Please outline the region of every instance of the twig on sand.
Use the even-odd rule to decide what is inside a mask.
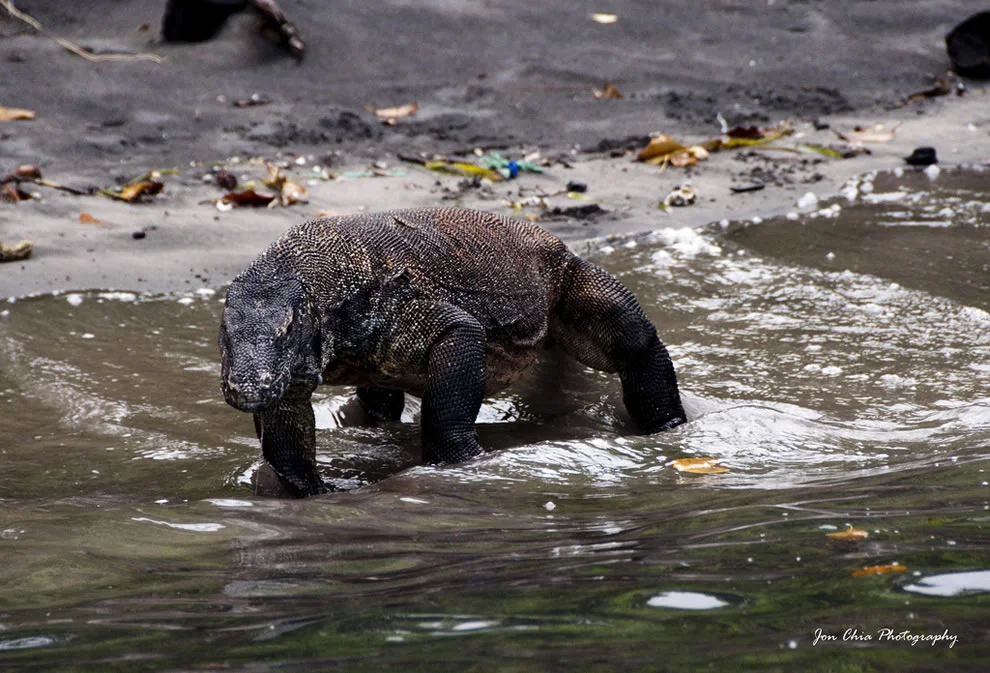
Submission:
[[[15,7],[12,0],[0,0],[0,6],[15,18],[29,25],[41,34],[48,37],[67,50],[91,62],[118,62],[151,61],[155,63],[160,63],[164,61],[163,57],[150,53],[124,54],[95,54],[72,42],[63,38],[53,35],[48,31],[34,18]]]

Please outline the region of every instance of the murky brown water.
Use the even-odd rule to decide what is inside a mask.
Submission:
[[[480,437],[491,453],[460,467],[414,467],[418,426],[340,427],[349,390],[327,390],[317,403],[320,458],[328,477],[356,490],[298,502],[254,497],[246,484],[259,456],[249,417],[226,407],[218,392],[215,335],[220,295],[154,296],[89,292],[21,300],[2,306],[0,333],[0,671],[647,670],[985,670],[990,655],[990,208],[987,173],[944,173],[932,183],[920,173],[864,180],[855,201],[812,215],[694,232],[667,230],[598,247],[597,257],[638,295],[672,350],[692,422],[672,432],[645,438],[625,434],[616,382],[586,370],[567,377],[562,392],[548,399],[544,385],[560,374],[551,366],[484,407]],[[671,460],[712,455],[732,471],[715,475],[680,475]],[[870,534],[865,540],[844,542],[825,537],[850,523]],[[904,571],[854,577],[859,568],[897,563]],[[956,639],[913,642],[903,632]]]

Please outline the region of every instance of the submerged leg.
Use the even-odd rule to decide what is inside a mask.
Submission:
[[[606,372],[617,372],[622,382],[624,403],[634,422],[643,433],[651,433],[671,428],[685,422],[686,418],[681,402],[673,364],[655,329],[632,294],[607,272],[584,260],[576,260],[563,286],[563,291],[551,320],[551,336],[561,348],[587,366]]]
[[[309,393],[304,395],[286,396],[273,407],[254,413],[255,427],[262,445],[264,459],[279,476],[293,486],[300,498],[329,491],[319,475],[316,462],[315,439],[315,419]]]
[[[404,392],[397,390],[368,386],[366,387],[358,387],[356,393],[361,404],[370,417],[377,421],[399,421],[405,405]]]

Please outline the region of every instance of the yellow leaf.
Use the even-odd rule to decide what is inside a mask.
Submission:
[[[880,574],[903,572],[907,570],[906,566],[894,563],[890,564],[870,566],[858,569],[852,572],[852,576],[858,576]]]
[[[133,202],[140,198],[144,194],[152,195],[157,194],[162,191],[164,184],[160,182],[152,180],[143,180],[126,185],[120,191],[116,196],[120,200],[128,202]]]
[[[15,108],[11,108],[0,106],[0,121],[30,120],[35,119],[36,113],[32,110]]]
[[[478,175],[484,178],[487,178],[493,182],[498,182],[504,179],[501,174],[496,171],[472,164],[463,162],[433,161],[428,161],[423,165],[431,170],[469,176]]]
[[[834,539],[847,541],[852,540],[861,540],[868,537],[868,531],[856,529],[851,525],[845,530],[840,532],[826,533],[827,537]]]
[[[637,160],[656,164],[660,163],[669,155],[686,149],[683,145],[675,141],[670,136],[662,134],[652,138],[646,147],[641,150],[637,157]]]
[[[719,460],[709,457],[702,458],[687,458],[674,460],[672,464],[675,469],[681,472],[686,472],[694,474],[717,474],[731,471],[727,468],[716,465]]]
[[[614,23],[618,20],[618,16],[614,14],[604,13],[592,13],[590,19],[600,24],[610,24]]]

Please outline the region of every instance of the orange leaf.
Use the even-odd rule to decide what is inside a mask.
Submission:
[[[82,212],[79,216],[79,222],[83,224],[90,224],[101,225],[105,223],[101,220],[96,218],[90,214],[86,212]]]
[[[845,530],[840,532],[826,533],[827,537],[834,539],[847,541],[852,540],[861,540],[868,537],[868,531],[856,529],[851,525]]]
[[[596,99],[621,99],[625,97],[623,95],[614,83],[607,82],[602,89],[593,88],[592,93]]]
[[[893,564],[879,565],[865,567],[853,571],[851,576],[858,576],[880,574],[903,572],[907,570],[906,566],[894,563]]]
[[[674,460],[672,464],[675,469],[681,472],[686,472],[696,474],[717,474],[731,471],[727,468],[723,467],[717,465],[717,459],[709,457],[701,458],[687,458]]]
[[[0,121],[30,120],[34,119],[36,115],[33,110],[15,108],[11,108],[0,106]]]

